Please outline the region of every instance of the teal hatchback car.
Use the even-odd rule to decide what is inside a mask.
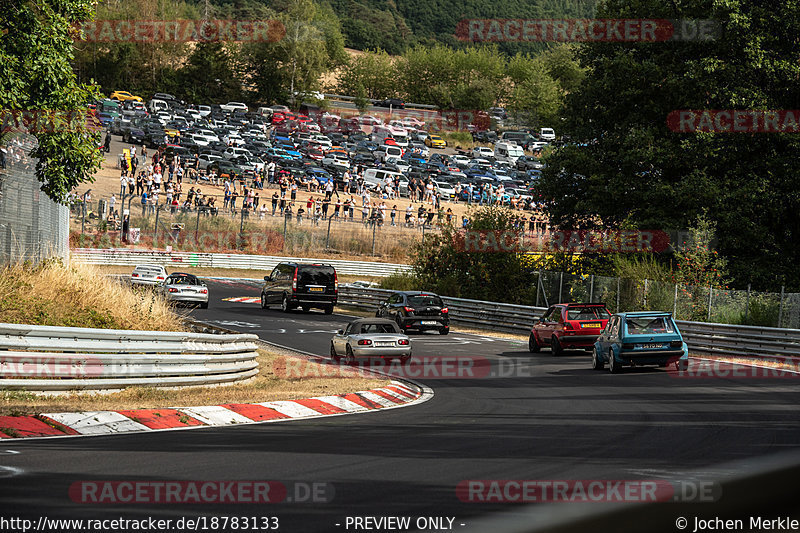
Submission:
[[[594,344],[592,352],[592,369],[602,370],[607,362],[611,373],[619,373],[624,366],[656,366],[665,367],[670,364],[674,364],[677,370],[686,370],[688,365],[688,348],[670,313],[666,312],[642,311],[638,312],[619,313],[612,316]]]

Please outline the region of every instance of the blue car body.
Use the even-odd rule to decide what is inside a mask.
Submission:
[[[624,366],[666,366],[674,363],[677,370],[686,370],[688,363],[688,348],[670,312],[641,311],[637,312],[619,313],[612,316],[593,346],[592,367],[600,371],[607,363],[612,372],[616,373]]]

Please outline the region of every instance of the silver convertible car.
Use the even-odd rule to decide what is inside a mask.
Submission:
[[[394,321],[378,318],[365,318],[352,321],[344,330],[339,330],[331,340],[330,353],[332,360],[339,361],[343,356],[346,362],[353,363],[358,357],[371,358],[397,358],[404,362],[410,359],[412,352],[410,340],[408,336],[401,332],[398,326]]]
[[[161,288],[166,298],[172,301],[183,303],[198,304],[203,309],[208,308],[209,294],[207,286],[194,275],[186,273],[172,273],[164,281]]]

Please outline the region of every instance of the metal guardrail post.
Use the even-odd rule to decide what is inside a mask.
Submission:
[[[673,316],[677,321],[677,305],[678,289],[678,285],[676,282],[674,290],[673,312]]]
[[[592,303],[593,301],[594,280],[594,275],[592,273],[590,283],[590,289],[589,302]]]
[[[559,281],[559,291],[558,304],[562,303],[562,299],[563,281],[563,272],[560,272]]]

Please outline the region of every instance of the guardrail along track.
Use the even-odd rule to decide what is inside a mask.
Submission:
[[[339,274],[361,276],[385,277],[399,271],[409,271],[410,265],[362,261],[350,261],[340,260],[237,254],[178,252],[167,252],[148,250],[108,249],[73,249],[71,258],[82,263],[105,265],[128,265],[133,266],[146,263],[163,265],[172,269],[209,268],[226,268],[270,271],[279,263],[285,261],[294,261],[306,263],[325,263],[333,265]]]
[[[0,324],[0,388],[19,390],[61,392],[79,389],[92,390],[115,390],[130,386],[177,387],[230,383],[249,379],[258,373],[256,346],[257,335],[221,335],[201,333],[118,330],[8,324]]]

